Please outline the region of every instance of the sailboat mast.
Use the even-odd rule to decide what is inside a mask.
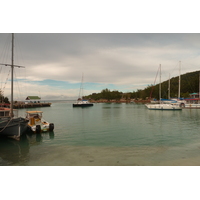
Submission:
[[[178,95],[178,99],[180,99],[180,93],[181,79],[180,75],[181,73],[181,61],[179,61],[179,82]]]
[[[83,76],[84,76],[82,72],[82,77],[81,82],[79,94],[79,98],[82,99],[83,95]]]
[[[81,96],[82,94],[82,98],[83,100],[84,92],[83,94],[83,89],[84,77],[84,73],[82,73],[82,85],[81,83],[82,86],[81,91],[82,89],[82,93]]]
[[[199,100],[200,98],[200,71],[199,73]]]
[[[170,73],[169,75],[168,88],[168,99],[170,99]]]
[[[14,33],[12,33],[12,45],[11,60],[11,100],[10,109],[11,107],[10,115],[11,117],[15,116],[13,114],[13,78],[14,64]]]
[[[159,91],[159,101],[161,101],[161,63],[160,65],[160,78]]]

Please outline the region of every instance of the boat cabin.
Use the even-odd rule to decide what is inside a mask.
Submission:
[[[0,107],[0,118],[7,117],[9,117],[10,111],[10,109],[8,108]]]
[[[27,115],[26,117],[29,119],[29,124],[32,125],[37,124],[37,122],[40,122],[42,118],[42,113],[44,112],[40,111],[26,111]]]
[[[0,118],[2,118],[7,117],[5,118],[10,117],[10,108],[0,107]],[[13,110],[14,117],[18,117],[18,110],[14,109]]]

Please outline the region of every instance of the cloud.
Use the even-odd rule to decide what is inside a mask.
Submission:
[[[79,90],[82,74],[84,74],[84,81],[87,87],[85,89],[86,92],[98,92],[107,87],[124,91],[142,89],[147,86],[154,83],[155,77],[160,63],[162,66],[162,80],[167,80],[169,76],[178,76],[179,62],[181,60],[181,72],[184,73],[199,70],[200,42],[200,34],[138,34],[91,34],[16,34],[16,50],[20,50],[23,59],[19,59],[19,54],[15,53],[15,58],[16,64],[23,64],[27,69],[16,69],[16,75],[23,85],[25,79],[29,84],[27,87],[29,92],[36,93],[40,89],[47,98],[54,97],[66,94],[66,97],[75,97]],[[0,34],[0,52],[3,51],[3,44],[6,40],[9,44],[8,34]],[[9,62],[10,56],[8,56],[2,61]]]

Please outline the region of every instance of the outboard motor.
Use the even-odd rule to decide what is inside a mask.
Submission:
[[[41,126],[40,125],[36,125],[36,133],[40,133],[41,131]]]
[[[49,125],[49,131],[53,131],[54,129],[54,125],[55,124],[51,123]]]

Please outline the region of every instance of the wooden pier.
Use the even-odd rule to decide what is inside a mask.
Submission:
[[[13,106],[14,109],[18,109],[29,108],[44,107],[50,107],[51,105],[51,103],[31,103],[17,102],[18,103],[14,103]],[[0,104],[0,107],[5,107],[10,108],[10,104]]]

